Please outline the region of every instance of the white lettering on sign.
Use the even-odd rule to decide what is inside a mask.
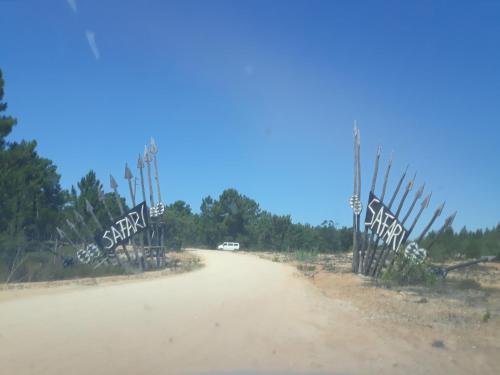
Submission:
[[[104,231],[99,235],[95,237],[99,245],[104,249],[108,251],[112,251],[118,245],[125,242],[136,234],[147,228],[148,222],[147,208],[144,201],[120,217]]]
[[[395,252],[400,247],[401,243],[405,241],[408,233],[401,223],[397,219],[393,213],[372,193],[370,193],[369,202],[365,220],[365,226],[369,228],[386,244]]]

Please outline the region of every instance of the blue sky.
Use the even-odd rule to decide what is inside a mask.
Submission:
[[[121,192],[127,193],[123,172],[125,160],[133,164],[151,135],[155,137],[159,147],[160,174],[163,198],[169,203],[182,198],[197,211],[204,195],[218,196],[225,188],[232,187],[260,202],[262,208],[278,214],[291,214],[294,221],[318,224],[329,218],[342,225],[350,225],[353,218],[347,203],[352,191],[352,124],[356,119],[361,130],[364,197],[366,203],[376,146],[383,145],[382,166],[393,150],[395,159],[391,187],[407,164],[433,192],[432,208],[446,199],[445,213],[459,210],[455,227],[490,227],[499,223],[500,148],[500,1],[364,1],[199,1],[195,2],[63,0],[56,1],[0,0],[0,65],[4,73],[9,112],[20,120],[10,139],[37,139],[40,154],[55,161],[65,189],[76,183],[89,169],[95,169],[108,191],[109,172],[119,178]]]

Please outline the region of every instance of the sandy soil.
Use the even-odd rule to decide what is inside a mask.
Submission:
[[[0,290],[0,369],[7,374],[185,374],[237,370],[370,374],[469,374],[474,373],[493,374],[500,368],[498,319],[494,318],[480,328],[485,332],[496,330],[487,340],[469,342],[447,326],[416,326],[400,320],[388,319],[369,313],[372,301],[378,314],[384,311],[375,301],[374,293],[398,293],[394,291],[369,290],[358,277],[347,274],[318,274],[313,278],[304,277],[293,265],[262,259],[254,255],[212,251],[195,251],[203,260],[205,267],[179,275],[130,280],[114,283],[97,281],[92,283],[64,285],[56,288],[44,287]],[[436,341],[443,341],[444,347],[431,345]],[[412,306],[431,305],[412,302]]]

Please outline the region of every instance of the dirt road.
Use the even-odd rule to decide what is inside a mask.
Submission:
[[[34,291],[0,291],[0,373],[5,374],[121,374],[172,374],[215,373],[228,370],[265,372],[282,371],[316,373],[369,374],[449,374],[494,373],[480,353],[466,357],[461,352],[448,348],[437,348],[417,337],[402,337],[374,324],[360,311],[347,301],[327,297],[291,266],[262,259],[252,255],[210,251],[196,251],[206,266],[193,272],[160,278],[83,286],[51,288],[38,288]]]

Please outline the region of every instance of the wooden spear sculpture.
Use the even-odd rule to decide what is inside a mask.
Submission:
[[[425,186],[425,182],[417,191],[407,213],[401,222],[402,225],[404,225],[411,214],[418,200],[422,197]],[[398,207],[396,218],[399,214],[400,213],[407,195],[406,191],[410,192],[409,191],[413,187],[416,176],[415,174],[414,177],[410,182],[406,189],[405,194],[402,199]],[[382,257],[381,264],[384,265],[387,259],[390,255],[390,251],[387,251],[388,247],[386,245],[382,251]],[[394,255],[390,263],[389,270],[394,263],[395,257]],[[371,274],[376,274],[378,269],[374,269]],[[380,273],[382,265],[377,272]]]
[[[129,168],[127,163],[126,162],[125,169],[125,178],[128,182],[129,190],[131,198],[131,201],[134,207],[136,206],[135,194],[134,190],[132,186],[132,182],[131,181],[133,177],[131,170]]]
[[[133,190],[131,179],[132,180],[133,176],[131,171],[129,168],[127,163],[126,162],[125,169],[125,175],[124,177],[128,182],[129,191],[133,207],[137,206],[136,205],[135,194],[134,188]],[[135,242],[134,239],[131,239],[132,245],[134,250],[135,256],[136,261],[140,261],[139,260],[140,255]],[[143,241],[141,236],[141,241],[140,245],[142,249],[143,246]],[[144,266],[142,262],[141,263],[141,267],[143,267]]]
[[[148,182],[150,196],[151,208],[155,207],[154,196],[153,183],[152,185],[151,167],[152,157],[146,145],[144,147],[144,161],[146,162]],[[161,266],[160,265],[160,253],[158,249],[157,248],[156,255],[157,267]]]
[[[144,167],[144,161],[141,155],[139,154],[138,160],[137,167],[139,170],[140,175],[141,189],[143,200],[145,203],[146,201],[146,195],[145,190],[144,175],[143,171]],[[150,229],[146,230],[146,237],[149,250],[149,254],[151,254],[151,247],[152,243],[151,234]]]
[[[93,241],[93,236],[92,232],[85,221],[85,220],[81,214],[77,211],[75,210],[73,211],[76,221],[77,222],[78,222],[83,229],[86,237]]]
[[[360,134],[355,122],[353,130],[354,150],[354,174],[353,195],[351,199],[353,211],[353,251],[352,272],[358,272],[359,268],[360,248],[360,230],[359,225],[360,223],[359,216],[361,212],[360,199],[361,186],[360,173]],[[354,208],[358,205],[358,209]]]
[[[86,242],[82,235],[79,232],[74,223],[73,223],[68,219],[66,219],[66,222],[68,226],[76,235],[81,242],[85,245]]]
[[[117,189],[118,185],[116,181],[112,175],[110,175],[110,185],[113,190],[115,199],[119,208],[121,216],[125,214],[125,212],[122,201],[119,194]],[[125,244],[121,244],[124,251],[128,261],[131,262],[131,258],[126,248]],[[136,261],[138,260],[138,252],[133,242],[132,243]]]
[[[151,174],[151,168],[150,164],[152,160],[150,153],[149,153],[146,144],[144,147],[144,157],[143,157],[146,164],[147,170],[148,183],[150,196],[150,201],[151,207],[155,207],[154,198],[154,194],[152,181]]]
[[[372,232],[367,243],[367,259],[363,274],[366,274],[367,268],[369,269],[374,257],[377,250],[378,242],[378,236],[375,244],[374,242],[376,233]],[[383,201],[386,191],[389,176],[393,161],[393,155],[391,152],[391,156],[389,160],[384,178],[383,187],[382,193],[379,200]],[[376,174],[378,170],[378,166],[381,150],[381,146],[379,146],[377,152],[376,165],[374,173],[374,177],[372,180],[372,188],[371,193],[375,193]],[[365,227],[365,237],[367,236],[368,228]]]
[[[66,239],[75,250],[77,251],[79,250],[78,248],[64,231],[58,227],[56,227],[56,231],[57,231],[61,239]]]
[[[96,224],[96,225],[100,231],[103,231],[103,227],[94,212],[94,208],[93,207],[87,199],[85,199],[86,206],[86,210],[91,216]],[[117,262],[121,267],[121,262],[118,256],[117,256],[115,252],[107,252],[106,256],[109,257],[115,258]]]
[[[150,146],[150,155],[152,155],[154,164],[155,174],[155,180],[157,189],[158,199],[158,205],[161,206],[163,205],[161,194],[160,185],[159,179],[158,164],[157,158],[158,148],[155,142],[154,138],[151,137]],[[160,251],[163,251],[164,241],[164,228],[161,224],[161,220],[159,219],[160,223],[158,223],[159,236],[159,240],[160,250],[158,253],[158,263],[160,260]]]
[[[155,142],[154,138],[151,138],[150,148],[149,151],[153,158],[155,173],[155,179],[157,190],[158,198],[158,202],[162,204],[162,202],[159,179],[158,168],[157,158],[158,148]]]
[[[360,271],[363,275],[365,272],[365,268],[367,260],[368,259],[373,256],[371,251],[372,249],[373,234],[369,236],[367,227],[365,227],[363,238],[362,250],[364,255],[363,257],[362,264]],[[380,144],[377,148],[375,160],[374,170],[371,183],[370,194],[375,192],[376,183],[378,176],[379,165],[381,154],[381,147]]]
[[[430,200],[432,196],[432,192],[427,195],[427,196],[422,202],[419,211],[414,219],[412,224],[408,232],[407,238],[409,237],[413,231],[416,225],[419,220],[421,215],[425,209],[429,206]],[[389,254],[387,250],[384,255],[379,258],[374,268],[373,275],[377,277],[380,273],[384,265]],[[391,261],[390,268],[393,265],[395,257],[394,257],[392,263]]]
[[[431,227],[434,223],[437,218],[441,215],[445,205],[445,203],[444,203],[439,207],[437,208],[433,215],[431,219],[420,235],[417,237],[416,242],[419,243],[423,240],[426,234],[427,234]]]
[[[452,224],[456,216],[457,212],[454,212],[454,213],[447,218],[446,218],[444,223],[442,227],[438,230],[436,234],[427,247],[428,252],[432,247],[445,230],[449,228]]]
[[[395,217],[397,218],[409,193],[413,187],[416,176],[415,174],[412,180],[410,180],[406,187],[405,192],[404,192],[399,205],[396,212]],[[407,167],[403,173],[398,183],[398,185],[389,203],[388,208],[391,209],[396,197],[399,192],[400,188],[405,177],[407,172]],[[366,268],[366,275],[371,275],[376,271],[372,267],[374,256],[369,261],[369,263]],[[383,256],[383,255],[387,250],[388,246],[389,245],[385,244],[380,251],[379,258]],[[375,250],[378,246],[379,238],[377,238],[377,242],[375,246]]]
[[[441,214],[444,208],[445,203],[444,203],[439,207],[437,208],[428,224],[427,225],[419,236],[415,241],[418,245],[420,243],[427,233],[435,221]],[[381,270],[383,266],[383,264],[382,264],[377,271],[377,275],[381,273]],[[414,225],[413,224],[411,229],[410,230],[410,234],[414,227]],[[418,220],[418,217],[415,219]],[[385,263],[385,258],[384,261]]]
[[[104,206],[108,216],[111,222],[115,221],[114,220],[113,216],[106,201],[104,192],[100,189],[98,193],[98,198]],[[124,214],[124,210],[121,204],[122,203],[120,198],[118,194],[117,193],[117,189],[118,185],[117,185],[115,180],[114,180],[113,176],[110,175],[110,181],[111,187],[114,191],[114,194],[116,199],[119,203],[118,204],[120,211],[122,215]],[[126,256],[128,262],[131,263],[131,258],[129,253],[127,249],[126,248],[125,243],[121,245],[123,251]]]

